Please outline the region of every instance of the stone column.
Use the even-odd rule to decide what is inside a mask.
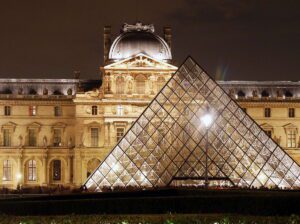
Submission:
[[[17,176],[16,174],[17,180],[17,185],[20,184],[18,185],[22,185],[24,184],[25,172],[23,171],[22,160],[22,155],[20,155],[19,157],[18,155],[17,162],[17,167],[18,165],[17,172]]]
[[[72,184],[72,157],[74,156],[69,156],[68,159],[68,183],[71,184]]]
[[[109,129],[108,125],[109,127],[109,122],[105,122],[104,135],[104,147],[107,147],[109,144],[109,130],[107,129]]]
[[[74,183],[75,187],[79,187],[81,186],[82,178],[81,179],[82,175],[81,158],[80,153],[81,155],[81,149],[78,148],[74,150],[73,163],[73,185]]]
[[[43,156],[43,169],[42,184],[46,186],[47,186],[48,182],[48,178],[47,165],[47,156],[45,156],[47,155]]]
[[[104,132],[105,136],[104,140],[105,140],[104,146],[107,147],[109,147],[111,142],[110,135],[111,137],[110,130],[110,122],[105,122],[105,130]]]

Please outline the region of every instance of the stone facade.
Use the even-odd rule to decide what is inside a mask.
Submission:
[[[137,25],[125,25],[122,32],[115,40],[111,41],[111,27],[104,27],[104,66],[100,67],[102,75],[98,80],[81,80],[77,72],[74,79],[62,79],[58,80],[48,79],[0,79],[0,187],[9,188],[40,186],[50,187],[60,185],[72,187],[80,187],[122,136],[176,70],[171,58],[171,28],[164,28],[164,39],[154,33],[154,26]],[[240,105],[282,146],[297,160],[300,161],[299,149],[300,145],[298,130],[300,126],[300,105],[299,100],[300,84],[293,82],[218,82],[226,91],[236,97]],[[266,108],[270,108],[270,117],[265,117]],[[293,113],[289,108],[294,108],[294,116],[288,116]],[[129,53],[123,52],[119,53],[120,49]],[[135,45],[135,49],[130,48]]]

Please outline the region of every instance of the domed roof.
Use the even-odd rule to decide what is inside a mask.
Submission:
[[[167,61],[172,59],[171,52],[170,48],[163,38],[159,37],[160,36],[154,34],[154,29],[153,25],[142,25],[140,22],[135,25],[131,25],[125,24],[123,27],[123,32],[116,38],[111,46],[109,54],[109,60],[121,60],[133,56],[137,54],[142,53],[151,57],[155,59],[160,60]]]

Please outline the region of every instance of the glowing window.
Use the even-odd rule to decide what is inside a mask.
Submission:
[[[295,148],[296,146],[296,130],[288,130],[287,133],[287,147],[290,148]]]
[[[36,116],[37,112],[37,107],[35,106],[29,106],[29,115],[32,116]]]
[[[37,179],[37,172],[36,161],[34,160],[29,160],[28,163],[28,181],[36,181]]]
[[[12,165],[10,160],[4,160],[3,163],[3,181],[11,181],[12,179]]]
[[[116,135],[117,139],[117,142],[123,137],[125,132],[125,128],[123,127],[118,127],[116,131],[117,131],[117,137]]]
[[[124,109],[122,105],[118,105],[117,108],[117,115],[119,116],[123,116],[124,114]]]
[[[61,161],[59,160],[54,160],[53,163],[53,171],[52,176],[53,180],[57,181],[61,180]]]

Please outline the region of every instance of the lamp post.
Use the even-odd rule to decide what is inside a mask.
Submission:
[[[209,183],[208,178],[208,145],[209,147],[208,140],[208,132],[209,128],[211,125],[213,121],[213,117],[212,114],[210,114],[208,110],[207,110],[206,114],[201,117],[201,121],[204,125],[206,129],[206,139],[205,154],[205,188],[208,188]]]

